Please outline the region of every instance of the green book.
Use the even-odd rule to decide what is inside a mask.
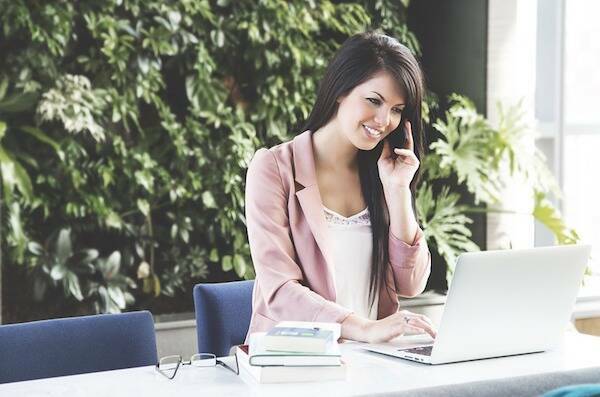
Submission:
[[[272,329],[265,335],[263,343],[266,350],[273,351],[309,353],[326,353],[330,345],[334,342],[334,333],[330,330],[323,329],[319,327],[304,328],[302,327],[283,327],[277,326]]]
[[[332,341],[326,345],[325,352],[300,352],[296,350],[292,351],[270,350],[266,349],[267,334],[263,333],[254,333],[250,336],[249,351],[249,361],[250,365],[259,366],[337,366],[341,365],[341,353],[337,341]]]

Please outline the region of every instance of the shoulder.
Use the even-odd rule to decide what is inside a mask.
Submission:
[[[248,167],[248,176],[251,177],[256,175],[269,176],[273,177],[277,176],[283,179],[293,174],[292,168],[293,158],[293,141],[288,141],[272,147],[270,148],[261,148],[256,151]]]

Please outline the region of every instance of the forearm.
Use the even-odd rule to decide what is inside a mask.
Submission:
[[[409,187],[398,187],[392,189],[384,190],[387,205],[390,217],[390,232],[398,239],[410,245],[412,245],[417,232],[418,226],[412,207],[412,195]]]

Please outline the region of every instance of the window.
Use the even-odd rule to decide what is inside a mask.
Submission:
[[[595,276],[588,279],[583,295],[600,295],[600,81],[598,66],[600,62],[600,26],[595,19],[600,13],[600,2],[593,0],[552,0],[538,3],[538,19],[536,97],[536,117],[542,134],[537,144],[546,154],[559,181],[565,197],[559,204],[567,223],[578,231],[584,243],[592,244],[592,270]],[[536,227],[536,244],[546,245],[548,236]]]

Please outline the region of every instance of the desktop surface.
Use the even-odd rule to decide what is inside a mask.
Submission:
[[[354,342],[342,343],[342,355],[348,366],[347,380],[343,381],[257,385],[245,374],[238,376],[223,368],[200,368],[184,367],[173,381],[169,380],[157,373],[152,366],[22,382],[0,385],[0,395],[47,396],[129,396],[133,395],[158,396],[185,394],[248,396],[303,396],[311,395],[354,396],[379,394],[400,395],[419,395],[419,391],[425,391],[429,394],[436,391],[441,393],[449,388],[463,390],[465,396],[475,383],[492,388],[510,378],[519,377],[527,391],[541,383],[559,382],[562,374],[577,374],[581,376],[568,378],[591,382],[590,376],[600,380],[600,338],[568,332],[559,347],[547,352],[432,366],[425,365],[369,352],[363,349],[364,344]],[[401,337],[394,343],[402,343]]]

